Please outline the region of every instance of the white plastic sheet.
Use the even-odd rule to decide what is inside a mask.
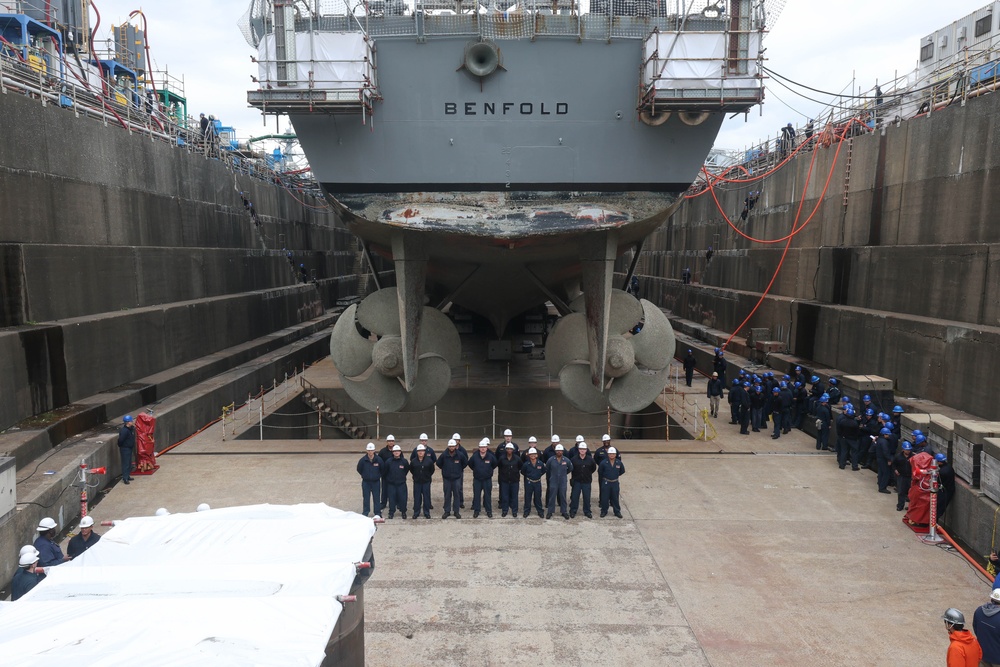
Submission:
[[[647,62],[643,71],[645,89],[651,84],[657,89],[709,89],[759,87],[760,83],[757,78],[757,58],[759,47],[759,34],[748,33],[749,45],[747,57],[748,73],[735,76],[726,73],[727,37],[724,33],[653,33],[644,44],[644,58]],[[650,60],[655,52],[656,58]]]
[[[125,520],[106,533],[99,543],[75,560],[50,570],[47,578],[17,602],[0,603],[0,660],[5,665],[177,665],[319,665],[342,608],[335,596],[348,594],[356,574],[354,563],[362,560],[376,528],[369,518],[318,504],[290,506],[261,505]]]
[[[362,87],[364,81],[372,77],[371,63],[366,61],[368,50],[362,34],[358,32],[316,32],[312,33],[296,33],[294,51],[297,58],[295,65],[294,82],[290,81],[287,89],[306,89],[310,87],[310,75],[316,89],[339,90],[347,89],[355,91]],[[259,81],[261,85],[274,84],[279,80],[275,48],[275,35],[267,34],[258,46]]]

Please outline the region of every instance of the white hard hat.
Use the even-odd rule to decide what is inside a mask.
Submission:
[[[447,444],[447,447],[451,448],[452,447],[456,447],[457,443],[454,439],[450,439]]]
[[[607,453],[610,454],[617,454],[617,449],[614,447],[609,447]]]
[[[479,447],[487,447],[491,444],[489,438],[484,437],[479,443]]]
[[[200,512],[207,511],[208,511],[212,508],[206,503],[202,503],[197,506],[196,511]]]
[[[514,447],[513,443],[508,443],[505,445],[505,449],[514,449]]]
[[[401,451],[401,449],[400,445],[397,444],[392,447],[392,452]]]
[[[52,529],[55,529],[57,526],[56,522],[50,517],[44,517],[39,523],[37,530],[39,532],[45,532]]]
[[[92,517],[88,515],[84,517],[80,520],[79,526],[81,529],[91,527],[94,525],[94,521]]]
[[[530,436],[528,440],[528,443],[537,443],[537,438],[534,436]]]
[[[426,440],[428,439],[428,435],[425,433],[421,433],[419,436],[419,440]]]
[[[588,449],[588,444],[587,446],[586,442],[580,441],[578,447],[578,449]]]
[[[998,589],[993,589],[990,596],[990,599],[995,602],[1000,602],[1000,588],[996,588]]]
[[[395,440],[394,435],[390,434],[386,437],[386,441],[389,442],[394,442]]]
[[[426,446],[422,444],[418,444],[416,448],[417,451],[424,451],[426,450]]]
[[[532,454],[537,454],[538,453],[536,448],[532,447],[530,447],[527,452],[529,455]]]
[[[602,436],[602,441],[609,441],[611,440],[611,436],[608,434],[606,434]]]
[[[19,557],[23,556],[28,553],[38,555],[39,553],[37,549],[33,545],[29,544],[22,547],[19,553]]]
[[[553,451],[564,451],[564,448],[562,444],[556,444],[555,446],[555,450]]]
[[[366,451],[374,451],[375,447],[374,443],[370,442],[366,444]]]
[[[158,509],[157,509],[155,513],[155,516],[166,516],[170,514],[170,513],[166,508],[162,507]]]
[[[505,429],[503,433],[503,436],[512,436],[513,434],[511,430],[509,429]]]
[[[584,436],[582,435],[577,435],[575,439],[575,442],[578,443],[584,442]]]
[[[19,557],[19,567],[27,567],[39,561],[39,557],[38,553],[32,553],[28,552],[23,554]]]
[[[452,435],[452,439],[456,440],[457,441],[461,439],[461,438],[460,434],[456,432]]]
[[[556,443],[560,442],[560,440],[559,436],[554,434],[554,435],[551,436],[551,441],[552,443]]]

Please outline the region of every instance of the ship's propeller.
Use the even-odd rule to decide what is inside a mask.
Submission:
[[[367,409],[387,412],[424,410],[432,406],[444,396],[451,381],[451,367],[458,365],[462,347],[457,330],[447,316],[433,308],[424,306],[417,335],[417,367],[412,390],[408,393],[404,387],[403,348],[397,291],[393,286],[370,294],[360,305],[348,307],[334,326],[330,341],[331,358],[341,375],[345,390],[353,400]]]
[[[559,376],[562,393],[579,410],[590,413],[603,411],[609,405],[618,412],[635,412],[649,405],[662,390],[668,379],[668,368],[675,351],[675,338],[670,323],[660,310],[647,300],[639,300],[619,290],[614,290],[612,294],[608,328],[607,349],[604,361],[604,376],[609,380],[610,386],[593,386],[588,343],[588,320],[583,312],[574,312],[558,320],[547,339],[546,358],[550,374]],[[572,310],[582,308],[582,298],[571,303]],[[632,333],[640,323],[642,328],[636,333]]]

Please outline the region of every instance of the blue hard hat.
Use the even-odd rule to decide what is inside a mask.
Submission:
[[[791,379],[790,375],[786,374],[784,376],[783,374],[783,379],[786,380],[786,381]]]
[[[713,349],[716,354],[720,353],[720,348],[717,347]]]
[[[888,421],[892,418],[886,413],[879,413],[879,418],[883,420],[884,421]]]
[[[780,392],[780,389],[777,387],[773,387],[772,389],[772,393],[776,394]]]
[[[125,415],[123,419],[123,423],[128,423],[133,421],[133,417],[130,415]]]
[[[894,428],[894,426],[892,422],[891,421],[887,421],[885,424],[885,427],[890,429],[890,430]]]
[[[831,385],[836,385],[838,382],[836,378],[831,378],[829,382],[830,382]]]
[[[692,350],[690,349],[688,349],[687,352],[688,354],[692,354]]]
[[[926,440],[926,435],[925,437],[922,433],[920,434],[915,434],[914,437],[915,443],[919,445],[919,444],[923,444]]]
[[[904,411],[902,407],[898,405],[897,405],[893,407],[892,412],[895,413],[903,413]]]
[[[879,431],[881,435],[891,435],[892,431],[888,428],[883,428]]]
[[[825,393],[820,396],[820,402],[823,403],[828,403],[829,401],[829,394]]]
[[[802,370],[800,366],[796,366],[795,369],[797,372]]]
[[[794,383],[795,388],[796,387],[802,387],[802,383],[797,381],[797,382]]]
[[[739,384],[739,380],[738,378],[734,378],[733,383],[734,386],[738,386]]]
[[[763,389],[762,386],[763,385],[757,384],[755,386],[755,390],[759,393],[761,393]]]
[[[750,383],[748,382],[744,382],[742,386],[745,388],[749,388],[750,387]]]
[[[810,378],[810,383],[812,383],[814,384],[819,382],[820,380],[818,376],[814,375]]]
[[[849,415],[850,416],[854,416],[855,412],[852,406],[848,405],[845,409],[845,414]]]
[[[912,446],[909,442],[904,441],[902,444],[902,449],[906,451],[911,451],[913,447]]]
[[[849,396],[845,395],[844,394],[841,398],[841,402],[849,404],[851,403],[851,400]]]
[[[787,382],[783,381],[782,380],[779,384],[780,388],[784,389],[788,387]]]
[[[872,408],[867,408],[865,412],[866,416],[874,416],[874,409]]]
[[[921,429],[916,429],[912,432],[914,437],[920,436],[924,435]]]
[[[863,401],[868,402],[872,401],[871,400],[871,396],[869,394],[865,394],[863,397]]]
[[[942,462],[946,461],[947,457],[944,453],[936,453],[934,459],[938,462]]]

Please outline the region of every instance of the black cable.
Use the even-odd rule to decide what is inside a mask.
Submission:
[[[23,483],[30,479],[34,474],[36,474],[40,466],[46,461],[57,453],[61,449],[57,448],[53,448],[52,452],[47,456],[40,461],[35,467],[33,471],[26,477],[22,479],[17,482],[19,484]]]
[[[817,93],[831,96],[852,99],[871,99],[877,96],[871,95],[845,95],[817,89],[798,82],[773,71],[766,67],[762,67],[762,69],[773,76],[784,80],[795,85]],[[957,77],[957,72],[946,80],[934,82],[918,88],[909,88],[898,93],[890,93],[881,95],[884,98],[899,98],[936,87]]]
[[[17,506],[35,505],[44,509],[49,509],[54,506],[65,492],[71,488],[76,488],[73,486],[68,484],[63,490],[51,504],[47,505],[43,505],[39,503],[33,502],[25,502],[17,503]]]

